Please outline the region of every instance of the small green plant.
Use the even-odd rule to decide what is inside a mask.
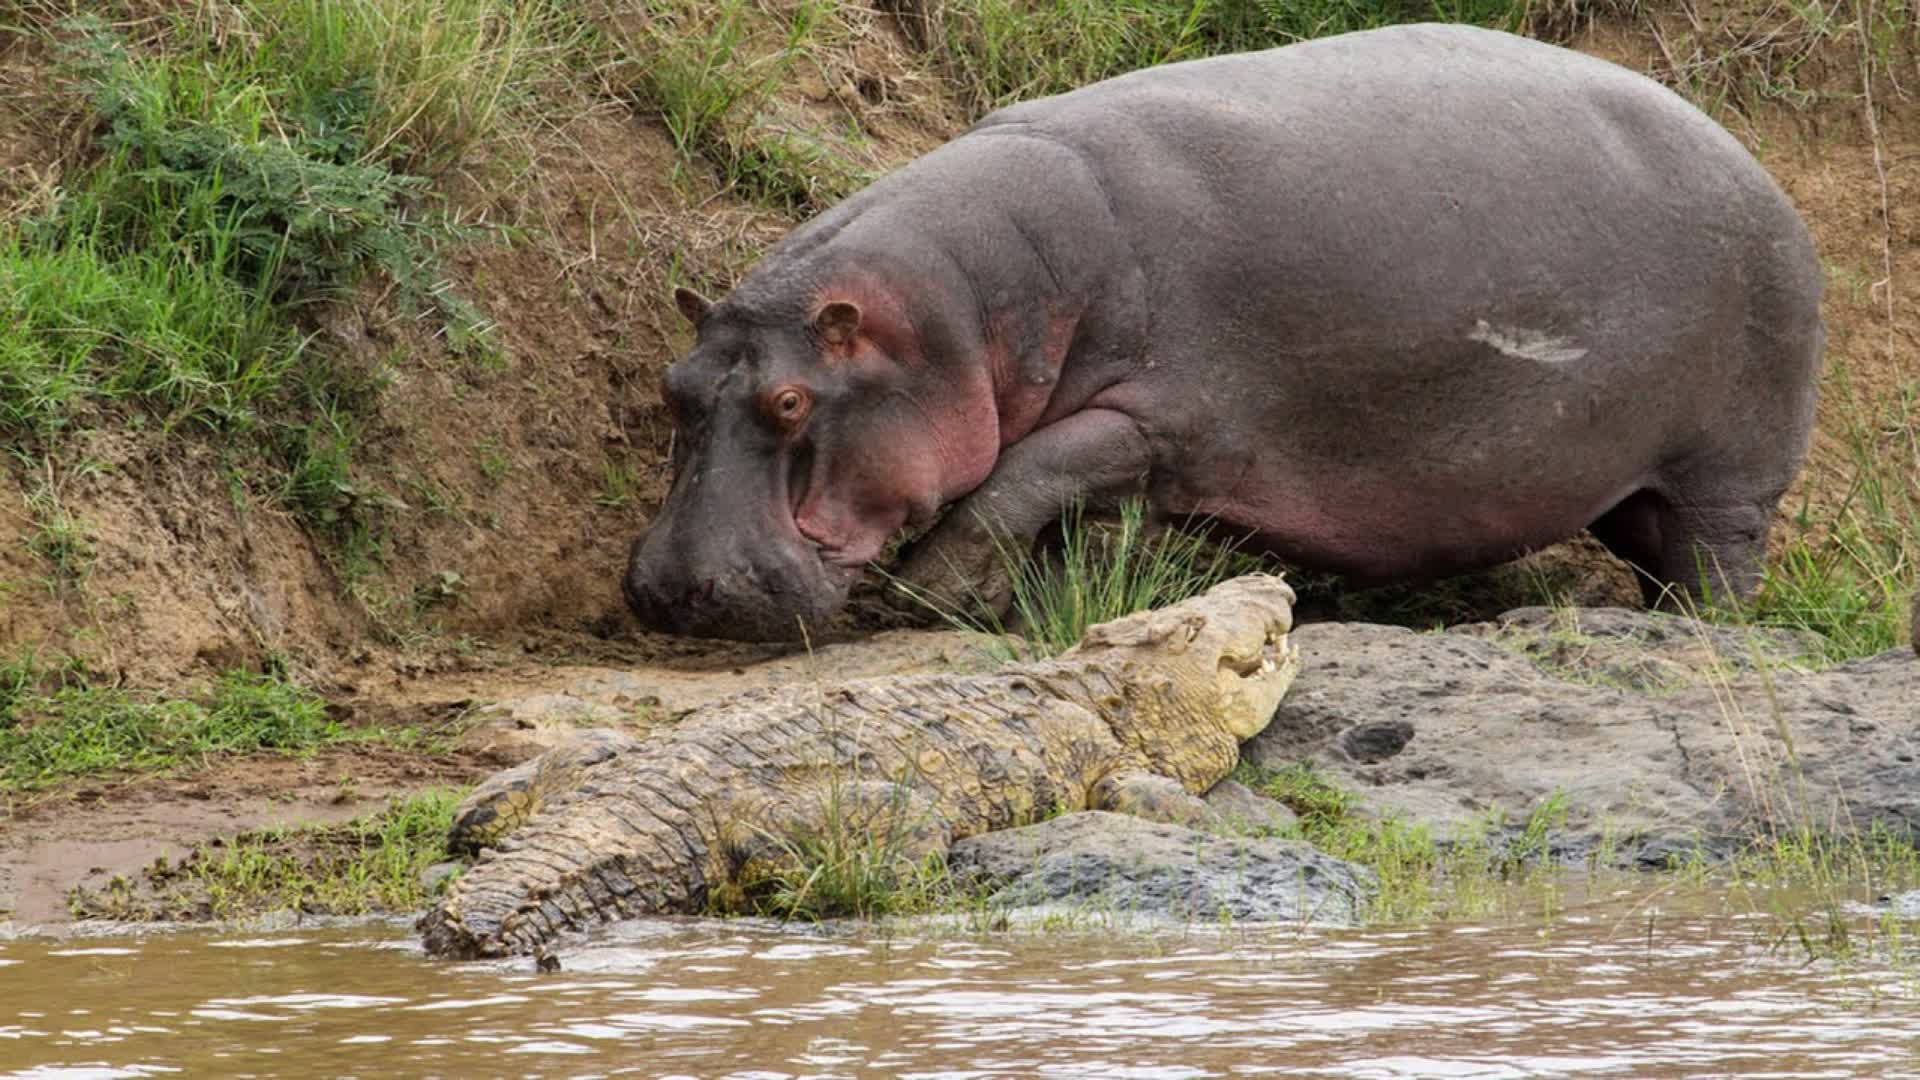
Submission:
[[[86,576],[92,565],[94,554],[92,537],[83,522],[67,509],[50,477],[27,495],[27,509],[34,522],[34,529],[27,539],[28,550],[52,567],[57,585],[71,586],[79,584]]]
[[[482,474],[488,480],[496,484],[505,480],[512,471],[512,463],[503,446],[495,438],[482,439],[477,445],[476,463]]]
[[[819,800],[819,827],[767,832],[761,839],[767,852],[743,868],[737,889],[715,899],[721,909],[748,910],[780,918],[816,921],[837,917],[873,918],[929,912],[941,901],[949,884],[942,856],[921,853],[921,838],[930,812],[916,812],[910,801],[912,788],[903,781],[861,780],[856,767],[831,768]]]
[[[631,505],[638,491],[640,480],[639,469],[631,462],[608,460],[603,465],[603,476],[601,489],[595,498],[596,504],[609,509],[626,509]]]
[[[1357,799],[1308,765],[1299,763],[1277,770],[1264,770],[1242,763],[1234,778],[1295,810],[1301,837],[1325,852],[1375,871],[1379,886],[1363,912],[1369,922],[1398,923],[1438,918],[1479,917],[1505,912],[1518,893],[1544,898],[1550,905],[1555,884],[1551,837],[1565,824],[1565,800],[1557,793],[1534,808],[1519,828],[1509,827],[1504,814],[1496,809],[1471,822],[1454,826],[1443,839],[1427,826],[1392,817],[1376,818],[1356,813]]]

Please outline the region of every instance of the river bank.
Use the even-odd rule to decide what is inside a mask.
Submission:
[[[1818,645],[1802,635],[1719,627],[1679,617],[1611,609],[1520,609],[1496,621],[1425,634],[1370,624],[1316,623],[1295,630],[1304,668],[1266,730],[1243,746],[1238,809],[1215,856],[1200,832],[1172,825],[1154,842],[1111,825],[1059,831],[1068,818],[981,838],[1013,855],[955,850],[956,861],[974,867],[1012,860],[1010,872],[970,876],[970,912],[1039,902],[1192,919],[1290,918],[1307,909],[1342,922],[1394,921],[1473,909],[1457,895],[1522,878],[1550,879],[1571,869],[1685,872],[1697,879],[1737,860],[1785,851],[1782,861],[1851,852],[1841,876],[1889,895],[1909,889],[1920,800],[1920,658],[1906,650],[1814,671]],[[334,746],[305,757],[252,756],[114,784],[78,780],[36,796],[0,835],[0,882],[15,924],[57,923],[72,917],[235,918],[279,906],[316,912],[424,908],[449,858],[438,844],[455,792],[495,770],[526,760],[582,726],[611,726],[643,739],[703,703],[753,687],[990,666],[989,639],[955,632],[894,631],[875,640],[735,667],[646,672],[588,665],[495,672],[484,681],[499,698],[474,701],[475,675],[413,681],[416,718],[441,718],[433,747]],[[388,891],[350,901],[329,879],[369,873],[337,858],[341,847],[395,844],[380,828],[343,834],[343,824],[413,798],[441,816],[385,859]],[[1291,892],[1298,861],[1276,847],[1283,869],[1251,875],[1256,845],[1307,841],[1332,857],[1339,904]],[[1062,877],[1042,866],[1055,852],[1081,869]],[[187,873],[193,859],[229,865],[223,876]],[[267,872],[272,859],[302,870]],[[243,896],[249,875],[262,897]]]

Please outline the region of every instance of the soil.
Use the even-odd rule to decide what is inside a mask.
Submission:
[[[0,655],[79,656],[100,677],[137,688],[176,689],[273,655],[367,725],[456,720],[486,731],[479,706],[604,680],[628,689],[617,710],[660,709],[686,679],[793,677],[796,663],[735,676],[782,649],[675,640],[637,631],[617,588],[628,548],[666,494],[671,427],[654,387],[690,338],[669,300],[676,282],[721,292],[795,219],[733,198],[708,169],[683,161],[662,125],[612,91],[554,102],[549,120],[483,148],[442,181],[462,220],[502,227],[504,239],[452,253],[448,276],[498,324],[499,350],[479,358],[458,356],[373,281],[312,319],[313,344],[349,372],[388,383],[367,414],[353,479],[380,550],[372,568],[347,568],[336,543],[307,531],[216,441],[112,422],[45,454],[0,456]],[[1920,147],[1920,69],[1909,46],[1873,84],[1877,139],[1858,98],[1858,57],[1816,49],[1793,74],[1792,94],[1735,96],[1716,115],[1754,150],[1808,218],[1827,271],[1828,378],[1811,462],[1784,505],[1839,503],[1853,474],[1842,400],[1882,401],[1920,381]],[[334,821],[371,810],[387,795],[474,779],[524,751],[474,738],[433,756],[358,745],[299,759],[241,758],[166,776],[83,781],[15,803],[0,819],[0,907],[29,923],[63,918],[65,887],[147,863],[162,848],[180,852],[207,837],[289,820]],[[767,122],[794,127],[834,117],[859,121],[858,165],[875,172],[906,162],[959,130],[960,105],[888,17],[874,13],[782,90]],[[0,210],[37,206],[84,151],[86,133],[46,54],[25,37],[0,35]],[[1691,15],[1593,23],[1572,38],[1574,47],[1668,77],[1739,28],[1699,7]],[[52,500],[76,522],[89,555],[77,574],[59,574],[32,545],[43,511],[29,508]],[[1598,596],[1631,596],[1631,583],[1590,546],[1544,557]],[[836,636],[855,639],[875,624],[853,617]]]

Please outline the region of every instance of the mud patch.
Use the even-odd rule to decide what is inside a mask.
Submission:
[[[259,756],[221,761],[197,770],[120,782],[106,781],[71,785],[12,811],[0,829],[0,907],[19,923],[61,922],[70,916],[67,892],[75,886],[102,889],[114,876],[133,878],[159,856],[174,862],[217,837],[304,824],[336,824],[377,810],[387,798],[441,786],[464,786],[486,774],[491,767],[470,754],[428,756],[381,746],[345,746],[297,759]]]

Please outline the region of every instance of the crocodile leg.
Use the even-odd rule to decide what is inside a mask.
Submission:
[[[854,779],[809,785],[784,798],[763,800],[726,827],[728,854],[735,882],[750,890],[754,883],[787,874],[809,861],[869,858],[884,863],[893,874],[906,877],[930,857],[944,856],[952,841],[952,829],[925,791],[909,785],[881,779]]]
[[[1143,770],[1124,770],[1107,775],[1095,784],[1090,795],[1091,808],[1129,814],[1151,820],[1191,826],[1211,825],[1218,814],[1203,799],[1191,793],[1176,780]]]

